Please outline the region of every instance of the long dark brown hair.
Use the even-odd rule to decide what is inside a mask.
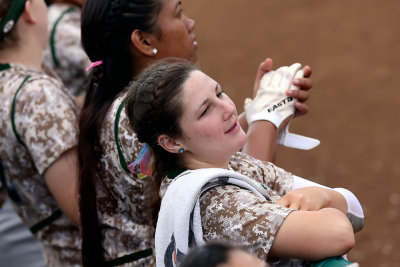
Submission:
[[[162,178],[165,176],[168,169],[179,169],[184,168],[182,159],[180,155],[168,152],[158,145],[157,139],[161,134],[165,134],[173,138],[181,137],[182,133],[180,125],[180,119],[182,115],[182,86],[189,76],[191,72],[198,69],[193,64],[183,59],[166,59],[158,62],[148,67],[130,87],[126,101],[126,106],[125,111],[132,127],[136,132],[138,140],[143,143],[147,143],[150,147],[155,160],[154,165],[154,176],[159,186]]]
[[[96,185],[101,178],[98,173],[102,173],[100,161],[102,154],[102,149],[99,141],[102,124],[107,112],[115,98],[133,78],[132,56],[130,48],[131,42],[130,37],[132,32],[137,29],[147,32],[155,32],[157,27],[156,23],[161,7],[160,0],[87,0],[82,10],[81,30],[83,47],[92,62],[102,60],[103,64],[93,69],[89,77],[85,101],[82,111],[79,124],[80,129],[78,145],[79,177],[79,203],[81,227],[83,266],[104,266],[102,242],[102,234],[98,219],[96,199]]]

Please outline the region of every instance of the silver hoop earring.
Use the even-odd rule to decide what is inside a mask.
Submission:
[[[152,51],[155,56],[158,52],[159,51],[155,48],[154,47]]]
[[[178,152],[178,153],[182,154],[184,151],[183,147],[182,149],[181,147]]]

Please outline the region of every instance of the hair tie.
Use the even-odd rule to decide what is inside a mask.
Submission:
[[[86,71],[88,71],[94,67],[98,66],[104,63],[103,62],[102,60],[98,60],[100,61],[92,62],[89,67],[86,68]]]
[[[154,158],[151,153],[149,145],[146,143],[144,143],[142,148],[139,153],[136,159],[133,163],[129,164],[128,167],[132,174],[137,174],[138,178],[142,179],[152,175],[152,168],[154,160]]]

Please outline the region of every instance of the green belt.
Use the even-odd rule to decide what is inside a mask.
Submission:
[[[107,261],[106,262],[106,266],[116,266],[131,262],[136,261],[143,258],[151,256],[153,253],[153,249],[151,248],[150,248],[143,250],[139,251],[120,257]]]
[[[34,234],[41,230],[47,226],[51,224],[55,221],[62,216],[62,211],[59,209],[55,210],[50,216],[35,224],[28,229]]]

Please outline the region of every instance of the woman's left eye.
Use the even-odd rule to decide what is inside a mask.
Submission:
[[[219,98],[221,98],[224,93],[224,91],[222,91],[216,94],[218,95],[215,95]]]
[[[208,106],[202,113],[200,116],[201,117],[205,116],[208,112],[209,108]]]
[[[182,17],[183,11],[183,9],[181,9],[178,13],[177,17],[179,18]]]

